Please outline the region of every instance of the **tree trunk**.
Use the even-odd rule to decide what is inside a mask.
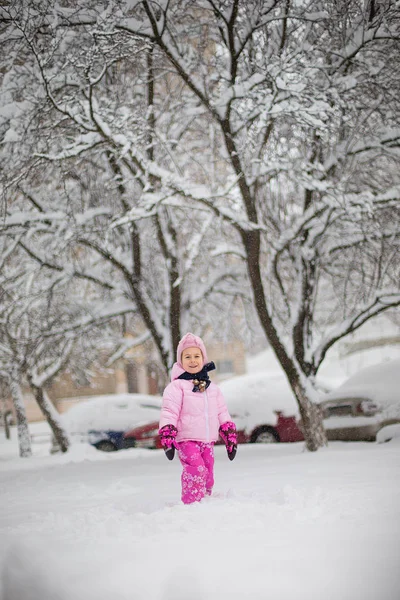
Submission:
[[[28,425],[22,391],[19,382],[18,373],[13,373],[10,382],[10,390],[15,409],[17,421],[17,427],[19,446],[19,453],[20,457],[32,457],[31,440]]]
[[[59,414],[54,407],[43,388],[36,386],[31,382],[30,383],[31,387],[37,402],[47,421],[51,428],[55,438],[62,452],[67,452],[70,446],[70,440],[68,434],[62,426],[59,418]]]
[[[309,451],[315,451],[327,444],[327,437],[323,426],[322,415],[318,406],[309,399],[305,389],[301,384],[300,376],[296,367],[279,337],[268,309],[260,271],[260,233],[256,231],[244,233],[243,238],[246,251],[246,260],[249,277],[251,284],[257,312],[261,325],[270,344],[287,377],[298,404],[302,421],[303,434],[305,438],[306,446]],[[303,372],[304,377],[308,376]]]
[[[327,436],[323,424],[322,411],[318,405],[310,401],[307,395],[302,388],[299,383],[292,382],[291,386],[296,396],[300,411],[303,433],[307,449],[312,452],[317,450],[321,447],[329,445],[328,444]]]
[[[5,432],[5,436],[8,441],[10,438],[10,429],[9,425],[8,418],[9,413],[4,408],[3,417],[3,424]]]

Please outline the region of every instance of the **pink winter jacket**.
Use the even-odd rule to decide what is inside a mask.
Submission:
[[[193,392],[193,383],[189,380],[176,379],[185,371],[176,362],[172,368],[171,382],[164,390],[159,428],[169,424],[174,425],[177,429],[176,442],[188,441],[215,442],[218,438],[220,425],[228,421],[232,421],[224,400],[222,393],[217,385],[212,382],[204,392]]]

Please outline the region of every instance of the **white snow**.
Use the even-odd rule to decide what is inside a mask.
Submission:
[[[232,600],[276,598],[280,600],[320,598],[324,600],[398,600],[400,593],[398,554],[400,530],[400,511],[399,444],[335,443],[316,453],[303,452],[303,444],[259,445],[241,445],[235,461],[229,463],[223,446],[216,447],[216,484],[214,497],[187,507],[179,502],[180,466],[178,461],[168,462],[161,451],[131,449],[110,454],[79,446],[73,454],[19,459],[15,438],[9,442],[1,439],[0,454],[6,444],[14,447],[15,457],[0,462],[0,536],[1,600],[105,600],[109,598],[159,600]]]
[[[352,397],[359,398],[366,398],[372,401],[378,406],[382,418],[396,418],[400,419],[400,397],[399,393],[400,385],[400,359],[396,359],[367,367],[354,374],[335,390],[326,395],[326,399],[343,399]]]
[[[305,452],[303,443],[288,444],[240,445],[236,459],[229,463],[224,446],[216,446],[216,483],[213,497],[188,507],[180,503],[180,461],[167,461],[162,450],[131,449],[112,453],[99,452],[87,444],[75,444],[67,454],[49,455],[47,423],[29,425],[33,441],[33,458],[19,459],[16,431],[12,428],[12,440],[6,440],[0,429],[0,600],[108,600],[111,596],[120,600],[232,600],[276,598],[282,600],[319,598],[323,600],[398,600],[400,596],[399,546],[400,532],[400,433],[397,425],[382,429],[380,443],[332,443],[315,453]],[[249,360],[250,378],[270,381],[269,391],[278,390],[281,374],[271,352]]]
[[[158,419],[161,402],[161,397],[142,394],[115,394],[84,398],[60,416],[64,425],[70,433],[86,433],[90,430],[126,430],[142,423]]]
[[[378,433],[375,440],[379,443],[385,443],[392,440],[396,440],[400,444],[400,423],[388,425],[382,428]]]
[[[349,336],[340,342],[329,351],[318,372],[316,380],[320,387],[333,390],[346,381],[349,377],[354,375],[363,369],[392,360],[400,360],[400,345],[386,345],[371,347],[367,349],[349,354],[342,351],[347,349],[346,340],[355,338],[356,340],[358,336]],[[247,372],[252,374],[259,373],[277,374],[282,373],[282,369],[272,350],[268,349],[247,358],[246,364]],[[388,336],[388,331],[393,334],[393,330],[378,329],[376,332],[372,326],[371,328],[379,342],[379,334]],[[367,339],[375,337],[369,331],[368,327],[364,326],[361,330],[368,332],[363,336]]]

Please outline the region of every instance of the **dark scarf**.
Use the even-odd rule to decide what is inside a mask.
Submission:
[[[207,372],[216,369],[214,362],[209,362],[203,366],[202,370],[195,374],[191,374],[186,371],[179,376],[178,379],[191,380],[193,381],[194,386],[192,391],[195,392],[199,391],[202,392],[209,387],[211,381]]]

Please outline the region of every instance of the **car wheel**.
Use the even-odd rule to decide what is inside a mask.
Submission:
[[[136,442],[136,438],[130,437],[128,438],[124,438],[122,442],[122,448],[124,449],[135,448],[137,444]]]
[[[264,426],[257,429],[252,433],[250,443],[261,443],[266,444],[277,443],[280,441],[278,432],[272,427],[268,426]]]
[[[108,441],[101,441],[96,444],[95,445],[96,449],[106,452],[111,452],[118,451],[116,447],[112,442]]]

